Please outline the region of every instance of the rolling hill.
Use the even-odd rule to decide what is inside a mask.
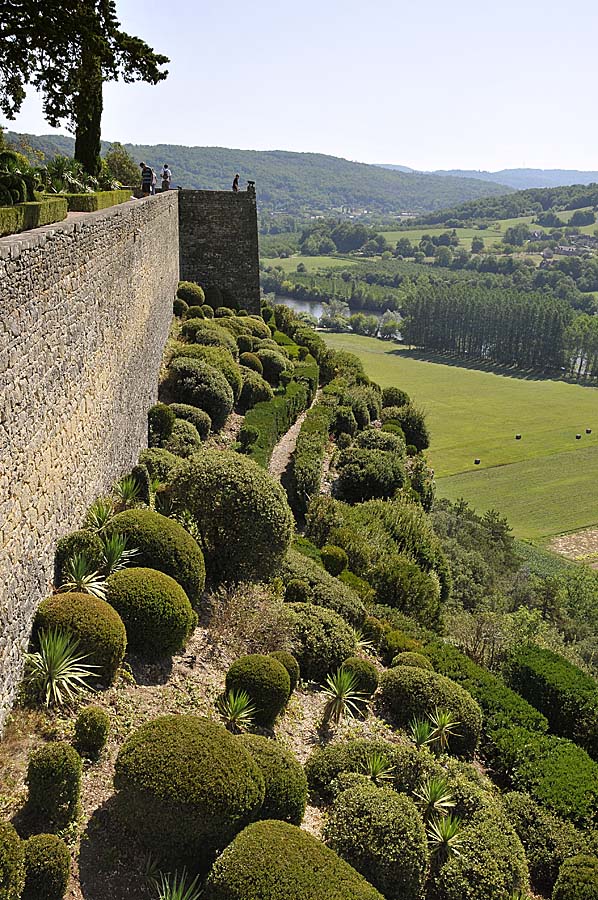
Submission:
[[[598,182],[598,171],[592,171],[557,169],[515,168],[517,169],[505,169],[494,172],[479,170],[464,170],[460,169],[442,170],[436,170],[426,173],[437,175],[481,180],[511,187],[515,190],[523,190],[531,188],[546,188],[578,184],[585,185]],[[382,167],[390,170],[413,173],[420,171],[409,167],[391,164],[382,164]]]

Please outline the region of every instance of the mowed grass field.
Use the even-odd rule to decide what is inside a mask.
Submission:
[[[303,256],[297,255],[286,258],[263,258],[262,262],[267,265],[277,266],[283,269],[285,273],[295,273],[298,265],[302,263],[305,267],[308,273],[333,269],[348,269],[357,264],[361,260],[341,257],[325,256]]]
[[[508,517],[517,537],[541,541],[558,534],[598,524],[598,389],[554,380],[516,377],[505,372],[476,370],[434,356],[411,352],[401,345],[353,335],[324,335],[331,347],[353,351],[362,358],[367,374],[383,386],[394,385],[404,388],[427,413],[432,439],[428,456],[437,476],[438,495],[453,500],[463,496],[478,512],[493,507]],[[482,460],[479,466],[474,465],[475,458]]]

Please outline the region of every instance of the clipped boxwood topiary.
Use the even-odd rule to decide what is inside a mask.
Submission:
[[[272,389],[266,380],[257,372],[244,366],[241,370],[243,379],[243,385],[239,401],[239,410],[244,413],[246,412],[258,403],[272,400],[274,396]]]
[[[282,353],[277,350],[265,348],[260,348],[256,353],[262,365],[264,378],[273,386],[277,386],[280,380],[280,376],[287,369],[289,365],[288,361]]]
[[[207,319],[187,319],[183,322],[182,329],[182,335],[194,343],[200,345],[217,347],[221,347],[228,350],[235,359],[238,357],[238,348],[235,340],[228,330],[220,325]]]
[[[66,569],[69,560],[76,554],[85,554],[94,568],[99,570],[103,561],[103,543],[98,535],[86,530],[81,530],[70,533],[57,541],[54,560],[54,583],[56,587],[60,587],[67,580]]]
[[[222,428],[233,409],[234,399],[231,388],[222,372],[202,360],[180,357],[173,360],[168,369],[168,386],[175,402],[196,406],[207,412],[216,431]]]
[[[428,867],[428,847],[425,829],[420,815],[412,800],[388,787],[377,787],[370,782],[341,792],[336,799],[326,823],[324,834],[324,841],[381,892],[387,900],[420,900]]]
[[[338,406],[335,412],[331,427],[331,431],[337,438],[343,435],[347,435],[351,436],[355,435],[358,429],[358,423],[350,406]]]
[[[598,857],[587,854],[580,854],[563,861],[552,896],[552,900],[598,900]]]
[[[404,391],[396,387],[389,386],[382,389],[382,407],[396,407],[398,408],[408,404],[410,401],[409,395]]]
[[[183,589],[172,577],[158,570],[137,567],[123,569],[112,574],[106,581],[108,602],[117,610],[125,625],[129,648],[151,658],[168,655],[182,648],[197,623],[197,618]]]
[[[328,573],[314,561],[291,549],[284,560],[281,574],[285,585],[285,601],[290,602],[311,602],[329,609],[337,613],[350,624],[360,628],[365,616],[365,607],[361,598],[352,588]],[[309,590],[305,593],[297,581],[307,584]]]
[[[205,568],[203,554],[197,542],[179,523],[156,512],[146,509],[126,510],[116,515],[111,521],[107,529],[108,533],[119,533],[127,537],[128,546],[138,548],[138,555],[132,560],[132,564],[147,568],[157,569],[175,579],[183,588],[193,606],[197,605],[205,584]],[[186,464],[177,460],[182,465]]]
[[[189,307],[187,303],[183,300],[177,297],[173,302],[173,312],[174,316],[180,318],[184,316]]]
[[[202,305],[202,310],[204,314],[204,317],[208,319],[213,319],[214,317],[214,312],[212,308],[212,307],[207,304]]]
[[[62,593],[50,596],[39,605],[34,622],[33,639],[40,631],[56,628],[71,632],[79,642],[78,653],[89,656],[84,662],[99,667],[94,674],[107,685],[112,683],[123,660],[126,647],[126,636],[125,627],[119,615],[108,603],[89,594],[75,593]]]
[[[160,447],[167,442],[171,435],[175,421],[175,416],[172,410],[167,404],[161,403],[157,403],[148,410],[148,442],[150,447]]]
[[[444,676],[415,667],[407,666],[399,666],[384,673],[380,681],[381,700],[388,715],[399,726],[406,727],[413,718],[425,718],[437,708],[448,710],[459,723],[457,734],[451,738],[449,750],[457,755],[472,756],[479,741],[482,724],[482,716],[480,708],[469,692]]]
[[[437,622],[441,608],[439,580],[435,573],[424,572],[418,564],[402,554],[388,554],[379,561],[371,572],[369,580],[376,593],[376,602],[396,609],[424,624],[432,626]]]
[[[29,789],[28,807],[34,815],[50,825],[61,826],[74,819],[77,814],[79,806],[82,764],[81,758],[74,748],[65,742],[50,742],[31,754],[28,765],[26,780]]]
[[[171,435],[164,448],[173,454],[181,457],[186,458],[201,448],[201,438],[195,426],[189,421],[182,419],[176,419]]]
[[[278,819],[298,826],[302,822],[307,801],[307,781],[304,770],[294,755],[275,741],[259,735],[245,734],[237,738],[249,752],[263,775],[265,786],[265,798],[259,813],[259,819]]]
[[[228,350],[222,347],[182,344],[175,349],[174,358],[185,358],[202,360],[222,372],[233,392],[235,402],[239,398],[242,382],[239,365]]]
[[[254,722],[264,727],[271,727],[288,700],[291,692],[290,677],[282,663],[272,657],[259,654],[250,654],[236,660],[229,669],[226,675],[226,691],[245,691],[249,696],[255,709]]]
[[[404,456],[406,448],[405,441],[399,434],[390,433],[374,428],[368,428],[358,434],[355,440],[355,446],[360,448],[369,449],[375,449],[388,452],[394,452]]]
[[[177,290],[177,297],[184,301],[189,305],[202,305],[205,301],[205,294],[203,288],[194,282],[184,281],[180,281]]]
[[[390,666],[392,659],[400,652],[416,652],[422,649],[421,643],[397,628],[391,628],[384,631],[381,637],[379,646],[382,654],[384,663]]]
[[[300,676],[300,670],[298,662],[292,654],[286,651],[275,651],[269,654],[271,656],[282,664],[288,672],[290,681],[290,692],[293,693],[297,686]]]
[[[0,822],[0,900],[20,900],[23,888],[25,875],[24,862],[24,846],[13,826],[7,822]]]
[[[284,822],[268,820],[250,825],[227,847],[212,869],[205,888],[204,900],[308,900],[383,900],[382,895],[348,864],[306,831]]]
[[[150,721],[133,732],[121,748],[116,761],[114,781],[123,822],[134,837],[172,866],[184,865],[203,870],[209,868],[218,851],[225,847],[240,830],[258,814],[264,800],[264,779],[252,756],[224,727],[197,716],[185,715],[169,715]]]
[[[350,626],[337,614],[331,610],[309,603],[293,603],[288,605],[292,613],[292,635],[301,672],[304,679],[318,681],[323,681],[328,673],[336,671],[346,659],[355,653],[355,635]]]
[[[252,352],[247,351],[241,353],[239,360],[240,364],[252,370],[263,376],[263,365],[258,356]]]
[[[156,478],[162,483],[168,483],[170,479],[171,474],[181,460],[175,455],[162,448],[150,448],[141,452],[139,459],[139,463],[146,466],[152,478]]]
[[[392,660],[391,667],[400,666],[413,666],[431,671],[435,670],[431,662],[426,656],[421,653],[405,651],[397,654]]]
[[[182,404],[174,403],[170,405],[177,419],[182,419],[191,423],[197,430],[202,441],[208,438],[211,428],[211,420],[208,414],[203,410],[188,404]]]
[[[22,896],[22,900],[63,900],[67,889],[70,875],[70,853],[64,841],[56,835],[50,834],[37,834],[24,841],[25,885]]]
[[[339,473],[334,489],[336,496],[347,503],[360,503],[373,499],[388,499],[407,482],[403,457],[398,453],[349,447],[341,452],[337,465]]]
[[[369,697],[374,694],[378,686],[378,673],[374,664],[370,661],[360,657],[353,656],[344,660],[342,668],[354,675],[356,683],[355,690]]]
[[[205,450],[180,466],[175,474],[172,485],[173,497],[189,510],[197,523],[208,572],[212,580],[218,582],[235,582],[254,579],[265,580],[275,571],[287,549],[292,535],[293,518],[281,486],[254,462],[239,454],[228,451]]]
[[[184,316],[185,319],[197,318],[201,319],[205,318],[205,314],[202,305],[193,305],[187,307]]]
[[[108,713],[102,708],[98,706],[88,706],[79,713],[75,722],[74,737],[74,745],[81,756],[93,759],[98,757],[106,744],[110,725],[110,719]]]
[[[321,557],[322,563],[327,572],[334,576],[338,576],[347,568],[348,562],[348,557],[346,553],[342,548],[331,545],[325,545],[321,551]]]

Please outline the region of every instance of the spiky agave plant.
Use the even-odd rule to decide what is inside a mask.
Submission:
[[[127,567],[139,552],[137,548],[133,548],[127,549],[127,537],[118,533],[111,534],[101,533],[100,535],[103,545],[103,570],[106,577],[115,572],[123,569]]]
[[[359,652],[368,653],[374,651],[374,645],[372,641],[366,637],[360,628],[352,628],[354,637],[356,650]]]
[[[248,729],[253,723],[256,710],[252,704],[248,693],[244,690],[237,691],[232,689],[218,697],[216,704],[216,708],[225,727],[233,733],[240,733]]]
[[[392,781],[395,766],[391,765],[384,753],[377,751],[371,751],[366,756],[363,768],[363,773],[366,774],[375,785],[380,785]]]
[[[409,735],[418,748],[428,745],[434,741],[433,734],[434,728],[428,720],[413,718],[409,724],[408,731]]]
[[[93,677],[97,666],[84,662],[89,656],[78,654],[79,642],[70,633],[57,628],[40,631],[38,639],[39,651],[25,654],[25,680],[44,700],[46,706],[56,705],[61,706],[76,699],[90,688],[88,680]]]
[[[432,776],[421,783],[414,792],[415,801],[419,808],[425,821],[435,816],[446,816],[449,812],[456,804],[448,782],[443,776]]]
[[[73,592],[88,593],[102,600],[107,599],[104,584],[105,579],[95,568],[88,556],[84,553],[76,553],[67,561],[65,569],[66,581],[58,587],[59,592]]]
[[[357,680],[356,674],[340,666],[336,673],[327,676],[323,692],[328,698],[324,711],[324,722],[333,722],[337,724],[344,718],[353,718],[360,714],[363,708],[364,695],[356,690]]]
[[[114,501],[109,497],[98,497],[90,507],[85,518],[85,528],[95,533],[100,534],[105,530],[108,524],[115,514]]]
[[[441,862],[452,856],[460,856],[459,846],[462,842],[462,821],[459,817],[450,814],[433,819],[429,822],[426,829],[429,847],[432,854]]]
[[[201,893],[199,885],[199,875],[192,880],[184,867],[181,872],[176,871],[168,874],[160,873],[160,877],[156,884],[157,892],[157,900],[199,900]]]
[[[460,736],[456,729],[460,723],[452,717],[452,713],[448,710],[436,707],[433,712],[429,714],[429,719],[433,729],[432,736],[432,740],[437,746],[439,752],[447,753],[451,737]]]
[[[136,480],[131,474],[122,478],[114,484],[113,491],[117,499],[118,505],[123,509],[129,509],[139,502],[140,494],[140,487]]]

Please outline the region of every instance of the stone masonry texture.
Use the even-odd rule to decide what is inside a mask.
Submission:
[[[94,213],[73,215],[65,222],[0,240],[0,725],[16,693],[35,608],[52,587],[54,546],[60,537],[80,526],[87,507],[134,465],[147,439],[147,410],[156,400],[159,369],[172,315],[172,303],[179,275],[178,192],[172,192]],[[192,200],[185,207],[195,210]]]
[[[215,286],[223,291],[225,305],[231,299],[251,313],[260,313],[259,261],[257,216],[255,195],[247,192],[179,190],[180,272],[181,279],[196,282],[205,288]]]

